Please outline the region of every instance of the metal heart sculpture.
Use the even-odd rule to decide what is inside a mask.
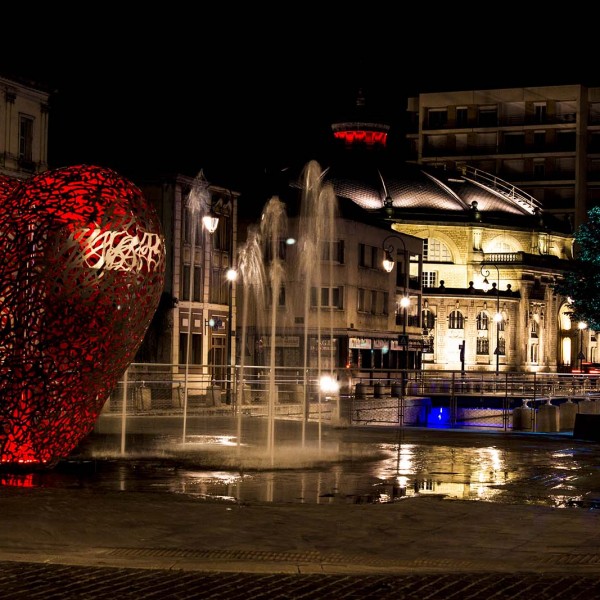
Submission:
[[[112,170],[93,166],[79,165],[44,172],[24,181],[0,175],[0,243],[3,251],[0,260],[0,466],[50,467],[69,454],[91,432],[103,406],[134,357],[155,312],[163,289],[165,265],[165,241],[157,215],[137,187]]]

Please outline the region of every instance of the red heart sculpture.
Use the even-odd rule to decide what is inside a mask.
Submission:
[[[136,186],[111,170],[93,166],[74,166],[44,172],[25,181],[0,176],[0,350],[0,464],[15,466],[51,466],[71,452],[91,431],[104,404],[135,355],[156,309],[163,289],[165,265],[165,243],[158,217]]]

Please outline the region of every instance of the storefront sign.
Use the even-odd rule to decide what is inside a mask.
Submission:
[[[372,340],[367,338],[359,338],[349,337],[349,349],[372,349]]]

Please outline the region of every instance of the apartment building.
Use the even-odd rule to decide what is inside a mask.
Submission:
[[[600,201],[600,88],[588,88],[582,85],[555,86],[423,93],[407,100],[407,159],[427,166],[460,171],[467,167],[476,175],[494,176],[511,183],[541,202],[544,212],[567,222],[572,230],[584,221],[588,210]]]

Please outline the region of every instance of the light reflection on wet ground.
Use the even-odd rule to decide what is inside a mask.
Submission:
[[[432,495],[458,499],[502,503],[547,505],[564,508],[600,508],[600,447],[599,443],[578,441],[567,435],[547,435],[405,428],[401,430],[383,428],[347,429],[322,428],[320,435],[313,428],[301,439],[297,423],[277,424],[275,445],[271,449],[265,446],[263,434],[264,424],[254,423],[244,430],[240,446],[230,424],[219,433],[191,433],[184,446],[174,435],[131,436],[125,456],[121,455],[118,436],[93,434],[70,459],[62,461],[51,471],[13,476],[6,473],[0,475],[0,483],[6,485],[69,486],[103,490],[141,491],[189,495],[196,498],[241,503],[381,503]]]

